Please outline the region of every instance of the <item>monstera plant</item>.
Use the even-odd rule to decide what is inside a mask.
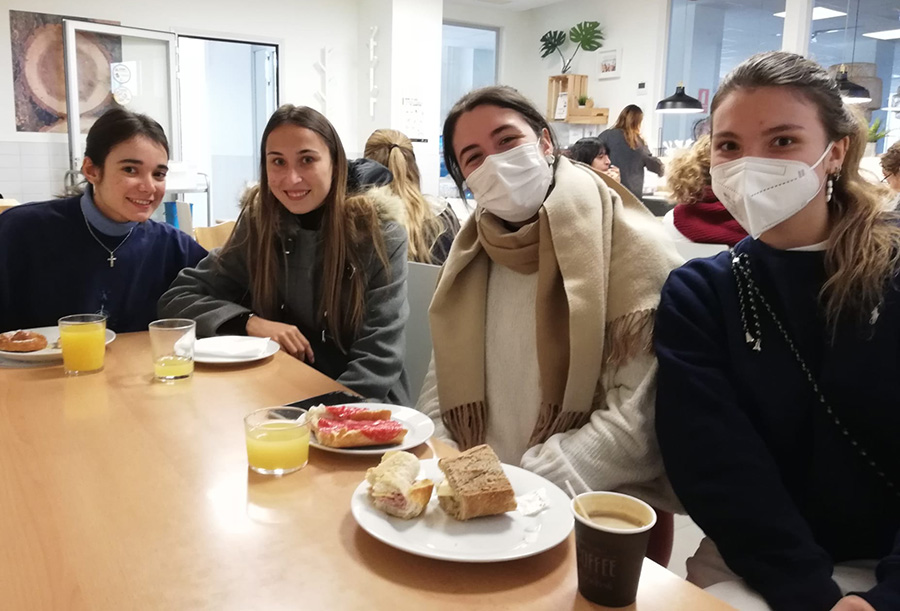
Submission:
[[[541,57],[545,58],[557,51],[563,61],[562,73],[566,74],[571,68],[572,62],[579,49],[589,52],[595,51],[602,47],[604,36],[598,21],[584,21],[569,29],[568,38],[576,47],[567,61],[561,49],[565,45],[567,38],[566,33],[561,30],[552,30],[545,33],[541,38]]]

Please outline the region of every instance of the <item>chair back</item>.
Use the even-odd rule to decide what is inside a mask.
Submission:
[[[209,227],[198,227],[194,228],[194,235],[197,242],[208,251],[213,249],[221,247],[226,243],[233,231],[236,223],[235,221],[228,221]]]
[[[406,328],[406,350],[405,367],[410,385],[410,395],[413,402],[417,400],[430,363],[432,348],[428,311],[436,286],[441,267],[409,261],[407,282],[410,313]]]

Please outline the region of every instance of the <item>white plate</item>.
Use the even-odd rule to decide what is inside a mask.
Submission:
[[[405,450],[413,448],[427,441],[432,435],[434,431],[434,423],[430,418],[421,412],[410,408],[386,404],[372,403],[348,403],[342,405],[361,407],[378,410],[383,409],[390,409],[392,419],[398,421],[407,428],[408,432],[401,444],[384,445],[355,448],[335,448],[322,445],[317,442],[314,432],[310,434],[310,445],[322,450],[337,453],[355,455],[381,455],[390,450]]]
[[[25,330],[43,334],[47,339],[48,343],[48,347],[41,350],[30,352],[18,352],[0,351],[0,355],[6,359],[27,362],[49,362],[62,360],[62,353],[61,349],[52,347],[59,339],[59,331],[58,326],[33,328]],[[108,328],[106,330],[106,344],[108,345],[116,339],[116,333]]]
[[[220,356],[205,355],[201,356],[195,354],[194,361],[197,363],[210,364],[235,364],[251,362],[267,358],[277,353],[280,349],[280,345],[275,341],[270,339],[264,352],[260,355],[248,357]],[[196,341],[195,352],[197,347],[202,345],[202,343],[215,338],[205,338]]]
[[[541,488],[545,488],[548,507],[533,517],[525,516],[517,510],[503,514],[460,521],[450,517],[441,509],[435,492],[424,513],[417,518],[405,520],[387,515],[374,507],[368,495],[368,484],[365,480],[356,488],[351,500],[351,511],[358,524],[373,537],[395,548],[424,557],[459,562],[482,563],[505,561],[531,556],[551,549],[566,539],[574,526],[569,497],[559,488],[541,476],[517,467],[504,464],[503,468],[517,497]],[[435,483],[434,491],[445,477],[437,465],[437,459],[422,460],[419,478],[429,478]]]

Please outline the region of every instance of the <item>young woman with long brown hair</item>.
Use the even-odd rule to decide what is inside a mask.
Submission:
[[[643,196],[644,172],[645,168],[662,177],[664,170],[664,165],[659,159],[653,156],[641,135],[641,128],[643,117],[643,111],[636,105],[628,105],[621,112],[614,127],[601,133],[598,138],[608,149],[611,163],[619,168],[621,178],[620,182],[639,199]]]
[[[446,200],[423,195],[420,186],[420,174],[412,143],[407,136],[397,130],[381,129],[372,133],[365,145],[364,157],[380,163],[391,171],[393,179],[387,188],[405,204],[405,225],[409,238],[409,261],[440,265],[446,259],[455,236],[459,230],[459,221]]]
[[[245,194],[243,210],[231,239],[222,249],[203,260],[196,269],[185,270],[159,302],[162,315],[196,318],[200,335],[234,333],[273,338],[286,351],[366,397],[408,403],[408,386],[403,368],[404,330],[409,308],[406,301],[407,241],[405,229],[366,198],[368,194],[347,195],[348,163],[338,133],[325,117],[311,108],[284,105],[271,116],[262,137],[259,187]]]
[[[900,394],[900,293],[897,282],[900,234],[896,215],[884,211],[882,194],[858,175],[866,138],[865,124],[842,102],[837,84],[821,66],[799,55],[773,51],[751,57],[726,77],[712,101],[711,188],[750,235],[730,252],[692,261],[672,273],[663,290],[656,321],[655,344],[660,366],[657,400],[657,431],[668,473],[680,500],[708,537],[688,565],[688,578],[742,609],[762,599],[775,610],[841,610],[900,609],[900,463],[895,445],[900,422],[897,398]]]

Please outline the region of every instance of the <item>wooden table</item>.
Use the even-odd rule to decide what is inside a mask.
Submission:
[[[60,367],[0,370],[0,608],[7,610],[193,610],[520,609],[597,609],[577,594],[573,538],[538,557],[486,565],[460,564],[419,558],[381,544],[357,526],[348,509],[351,493],[377,459],[311,452],[309,467],[282,478],[261,477],[247,471],[242,417],[254,408],[285,403],[340,388],[336,383],[283,353],[255,365],[222,368],[198,367],[192,380],[171,385],[153,383],[147,333],[122,334],[109,348],[104,372],[77,378],[65,378]],[[642,610],[714,610],[731,608],[646,560],[638,603],[631,608]],[[420,458],[434,455],[428,446],[417,449]],[[439,455],[449,450],[437,442]]]

